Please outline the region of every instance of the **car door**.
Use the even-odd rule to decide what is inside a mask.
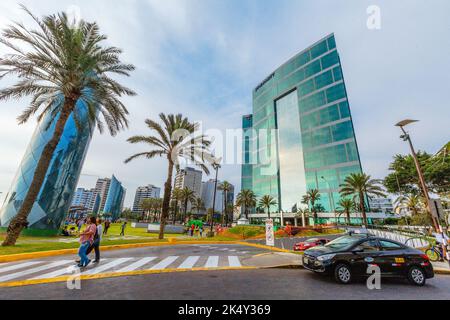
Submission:
[[[371,239],[362,242],[358,245],[352,249],[353,252],[351,260],[352,269],[355,273],[359,275],[363,275],[367,274],[367,268],[371,265],[377,265],[380,263],[379,259],[380,249],[378,241],[375,239]]]
[[[382,273],[386,274],[390,274],[394,275],[403,273],[406,263],[405,248],[400,244],[387,240],[381,240],[380,238],[379,243],[381,249],[379,259],[380,257],[380,266]]]

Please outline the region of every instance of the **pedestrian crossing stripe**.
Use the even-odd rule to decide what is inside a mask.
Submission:
[[[238,256],[189,256],[182,258],[178,256],[170,256],[166,257],[122,258],[111,258],[105,259],[98,265],[90,265],[86,270],[81,269],[81,276],[85,276],[89,277],[105,273],[117,274],[143,271],[162,271],[171,269],[182,270],[187,270],[231,268],[243,268]],[[37,281],[56,278],[73,274],[80,271],[73,260],[62,260],[60,261],[33,261],[11,265],[4,266],[0,265],[0,284],[8,282],[12,280],[26,281],[30,280]],[[153,266],[150,265],[155,262]]]

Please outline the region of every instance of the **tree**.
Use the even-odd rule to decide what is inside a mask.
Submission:
[[[405,209],[412,213],[412,217],[413,216],[417,215],[426,211],[426,206],[424,202],[423,198],[418,195],[410,194],[412,195],[404,195],[400,196],[396,199],[394,203],[396,207],[396,208]]]
[[[195,200],[196,199],[195,192],[187,187],[184,187],[181,191],[181,200],[183,203],[184,214],[183,215],[183,220],[185,219],[187,215],[187,211],[188,203],[193,203]]]
[[[315,189],[307,190],[307,194],[302,197],[302,203],[307,205],[310,207],[313,214],[314,224],[318,224],[318,217],[317,212],[319,212],[323,209],[323,205],[322,207],[317,207],[316,202],[320,200],[320,195],[319,190]]]
[[[218,190],[222,191],[224,196],[224,205],[222,215],[222,224],[224,224],[224,220],[225,220],[227,206],[228,202],[227,198],[228,194],[231,190],[232,186],[228,181],[225,181],[219,185]]]
[[[268,217],[270,220],[270,208],[277,205],[277,202],[274,197],[273,197],[269,195],[264,195],[259,201],[259,206],[263,208],[267,209]]]
[[[141,206],[143,213],[142,211],[141,220],[144,221],[145,219],[145,215],[149,216],[150,212],[153,208],[153,199],[147,198],[149,199],[143,199],[141,202]]]
[[[386,195],[383,190],[380,186],[378,181],[370,178],[372,177],[363,173],[353,173],[345,178],[344,183],[340,187],[340,193],[342,197],[353,196],[354,202],[358,201],[359,205],[359,210],[361,211],[363,218],[363,224],[367,227],[368,223],[367,222],[365,199],[366,196],[371,197],[371,196],[386,197]]]
[[[347,225],[350,225],[351,223],[351,218],[350,214],[354,208],[355,207],[355,203],[352,199],[346,198],[341,198],[339,202],[338,203],[340,211],[346,215]]]
[[[198,166],[207,174],[209,174],[209,169],[205,163],[213,163],[215,160],[209,149],[211,142],[205,136],[198,133],[199,123],[192,123],[180,114],[176,115],[166,115],[162,112],[159,117],[163,124],[162,126],[155,121],[148,119],[145,122],[150,130],[156,132],[156,135],[150,136],[134,136],[128,139],[131,144],[142,143],[151,146],[151,150],[136,154],[125,160],[125,164],[135,159],[143,157],[149,159],[157,157],[165,157],[168,163],[168,168],[167,177],[164,188],[164,194],[160,227],[159,239],[164,239],[164,230],[169,212],[170,200],[172,188],[173,169],[179,169],[181,157],[192,162]]]
[[[249,209],[255,207],[256,205],[256,196],[254,192],[250,190],[246,189],[244,189],[238,194],[236,204],[244,208],[244,212],[246,219],[248,219]]]
[[[200,215],[200,211],[201,211],[205,210],[205,206],[203,201],[200,197],[196,197],[193,203],[192,209],[197,211],[197,215]]]
[[[391,172],[384,180],[383,183],[389,193],[400,194],[423,194],[413,157],[410,155],[396,155],[389,168]],[[440,193],[448,191],[450,183],[450,158],[448,155],[447,144],[434,156],[424,152],[416,153],[424,175],[425,182],[430,191],[434,193]]]
[[[178,210],[179,202],[182,201],[182,189],[178,188],[174,188],[172,192],[172,198],[174,206],[173,220],[173,224],[175,224],[177,215],[178,215]]]
[[[112,136],[128,126],[128,111],[119,98],[125,95],[135,95],[134,91],[123,86],[111,77],[113,74],[128,76],[134,69],[133,65],[122,63],[119,58],[122,51],[115,47],[104,47],[104,41],[107,37],[99,32],[99,25],[81,20],[77,22],[70,21],[66,13],[59,13],[55,15],[45,16],[41,19],[31,13],[26,7],[21,6],[39,27],[33,30],[27,29],[22,23],[15,23],[3,32],[0,42],[13,51],[0,59],[0,78],[7,76],[17,76],[20,81],[9,87],[0,90],[0,100],[17,99],[27,96],[32,96],[30,105],[18,118],[19,125],[25,123],[38,112],[38,121],[49,115],[56,124],[50,141],[45,145],[36,167],[32,181],[22,204],[16,216],[11,220],[3,246],[10,246],[15,244],[22,230],[27,224],[27,218],[40,191],[55,151],[59,143],[68,119],[72,116],[78,128],[96,125],[100,132],[104,131],[105,124]],[[81,121],[80,112],[76,107],[78,103],[83,103],[88,111],[88,122]]]

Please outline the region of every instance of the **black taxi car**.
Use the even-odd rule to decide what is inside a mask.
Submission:
[[[370,276],[367,272],[370,265],[379,266],[382,276],[405,277],[412,283],[419,286],[425,285],[426,279],[434,277],[434,271],[427,255],[422,252],[395,241],[372,236],[365,234],[350,234],[336,239],[324,245],[309,249],[304,252],[303,261],[304,268],[319,273],[333,275],[338,283],[347,284],[351,282],[355,276]]]

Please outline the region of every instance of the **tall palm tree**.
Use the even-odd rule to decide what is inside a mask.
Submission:
[[[178,188],[174,188],[172,192],[172,199],[174,206],[173,220],[173,224],[175,224],[177,215],[178,215],[178,209],[179,203],[182,199],[182,189]]]
[[[224,181],[219,185],[218,190],[219,190],[223,192],[224,204],[222,214],[222,223],[223,225],[225,221],[226,212],[228,201],[227,196],[228,198],[228,192],[232,191],[231,190],[232,186],[228,181]]]
[[[104,41],[107,37],[99,32],[99,25],[81,20],[77,22],[71,21],[65,13],[45,16],[41,19],[31,13],[26,7],[21,6],[39,27],[30,31],[22,23],[16,23],[3,31],[0,42],[13,52],[0,59],[0,79],[6,76],[16,76],[20,82],[0,90],[0,100],[17,99],[31,95],[31,104],[18,118],[19,125],[24,123],[37,113],[38,121],[49,115],[56,124],[52,137],[43,150],[35,170],[32,181],[22,204],[17,214],[10,223],[3,246],[14,245],[22,230],[27,224],[27,218],[40,191],[55,150],[59,143],[68,119],[72,116],[79,129],[86,126],[96,125],[100,132],[104,131],[105,124],[112,136],[128,126],[128,111],[120,99],[123,95],[135,95],[134,91],[123,86],[111,77],[113,74],[128,76],[134,69],[133,65],[122,63],[119,58],[122,51],[118,48],[105,46]],[[81,121],[79,112],[76,107],[77,103],[84,103],[88,111],[89,121]]]
[[[131,144],[143,143],[152,147],[150,150],[136,154],[125,160],[125,164],[135,159],[143,157],[149,159],[157,157],[165,157],[168,163],[168,168],[167,177],[164,188],[164,194],[161,219],[160,228],[159,239],[164,239],[164,230],[168,216],[172,186],[173,169],[179,169],[181,157],[198,165],[206,174],[210,174],[206,163],[213,163],[216,159],[212,155],[209,149],[211,142],[205,136],[198,133],[199,123],[192,123],[180,114],[176,115],[166,115],[161,113],[159,117],[163,124],[161,124],[148,118],[145,122],[150,130],[157,133],[151,136],[134,136],[128,139]]]
[[[277,205],[277,202],[274,197],[273,197],[269,195],[264,195],[259,201],[258,205],[263,208],[267,209],[268,217],[269,220],[270,218],[270,208]]]
[[[197,215],[200,215],[200,211],[201,211],[205,210],[205,206],[203,201],[200,197],[196,197],[192,204],[192,209],[197,211]]]
[[[244,212],[246,219],[248,219],[249,209],[250,209],[256,206],[256,196],[254,192],[252,190],[244,189],[238,194],[236,204],[244,208]]]
[[[187,215],[187,211],[188,203],[193,203],[196,199],[195,192],[189,188],[188,187],[184,187],[181,191],[181,198],[183,205],[184,212],[182,221],[183,220],[185,219]]]
[[[394,203],[396,206],[396,208],[402,208],[406,209],[410,212],[412,212],[412,215],[415,216],[422,212],[424,210],[426,210],[426,206],[425,206],[423,198],[418,195],[412,194],[410,195],[404,195],[400,196],[396,199]]]
[[[339,206],[341,211],[346,214],[346,216],[347,224],[350,225],[351,218],[350,215],[351,212],[355,206],[355,202],[351,199],[347,198],[341,198],[339,202],[338,203]]]
[[[353,196],[355,201],[359,204],[359,210],[361,211],[363,218],[363,222],[366,227],[368,226],[367,220],[365,202],[365,196],[372,197],[370,196],[387,197],[383,190],[379,184],[378,180],[371,179],[371,176],[363,173],[353,173],[345,178],[344,183],[340,187],[340,193],[342,197]]]
[[[317,224],[318,220],[317,211],[318,208],[316,204],[320,199],[321,196],[318,189],[312,189],[307,191],[307,194],[302,197],[302,203],[307,205],[310,207],[313,214],[314,224]]]
[[[147,198],[149,199],[143,199],[141,202],[141,207],[143,212],[142,213],[141,220],[145,220],[145,215],[149,216],[154,204],[153,203],[153,199]]]

